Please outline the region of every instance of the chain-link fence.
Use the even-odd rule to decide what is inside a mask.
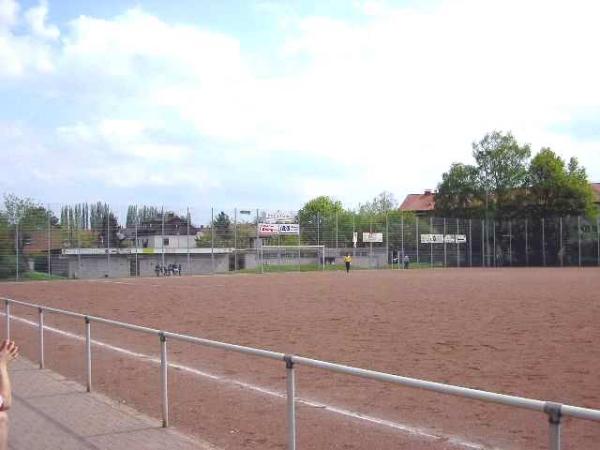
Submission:
[[[101,203],[92,205],[60,206],[51,205],[0,216],[0,280],[157,276],[173,276],[244,271],[331,270],[342,268],[344,255],[351,255],[354,268],[400,268],[406,263],[411,267],[579,266],[600,266],[600,224],[598,218],[568,217],[533,219],[491,220],[443,218],[391,211],[386,214],[364,214],[345,212],[326,215],[238,208],[226,210],[215,208],[177,208],[138,206],[115,208]]]

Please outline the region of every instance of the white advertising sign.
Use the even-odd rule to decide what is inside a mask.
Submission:
[[[443,243],[444,238],[444,234],[421,234],[421,243],[429,244],[434,243]]]
[[[299,224],[281,224],[259,223],[259,237],[267,237],[281,235],[299,235],[300,231]]]
[[[288,211],[283,211],[277,210],[279,211],[267,211],[265,214],[265,219],[266,223],[271,223],[269,224],[278,223],[291,223],[295,221],[296,215],[294,212]]]
[[[363,232],[363,242],[368,243],[376,243],[383,242],[383,233],[365,232]]]
[[[458,244],[467,242],[466,235],[458,235],[428,234],[421,234],[421,244],[429,244],[458,243]]]

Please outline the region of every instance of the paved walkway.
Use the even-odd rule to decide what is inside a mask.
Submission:
[[[32,363],[21,357],[10,366],[13,385],[13,406],[10,411],[9,449],[22,450],[57,449],[65,450],[94,449],[142,449],[215,450],[213,446],[187,437],[171,428],[162,429],[160,422],[97,393],[88,394],[82,386],[48,370],[40,370]]]

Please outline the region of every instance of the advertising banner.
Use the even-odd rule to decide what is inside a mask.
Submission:
[[[365,232],[363,232],[363,242],[366,243],[378,243],[383,242],[383,233]]]
[[[451,234],[447,235],[439,234],[421,234],[421,244],[440,244],[447,243],[445,244],[454,243],[466,243],[467,239],[466,235],[462,235],[458,234],[457,235]]]
[[[282,235],[299,235],[300,231],[299,224],[283,224],[259,223],[259,237],[266,237]]]

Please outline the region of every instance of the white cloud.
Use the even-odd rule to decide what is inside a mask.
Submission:
[[[600,3],[582,0],[565,1],[470,0],[446,1],[425,10],[397,7],[376,0],[357,3],[366,16],[359,24],[329,17],[302,17],[280,37],[275,55],[261,55],[273,65],[272,73],[255,67],[237,37],[191,25],[171,24],[136,7],[110,19],[80,16],[62,31],[47,22],[47,4],[43,2],[22,15],[32,30],[27,36],[10,31],[20,19],[18,5],[10,0],[0,0],[0,75],[26,79],[37,76],[56,98],[69,98],[70,108],[81,113],[79,120],[59,126],[55,135],[57,148],[84,148],[96,155],[105,153],[114,157],[107,183],[123,187],[169,184],[169,180],[217,189],[226,177],[223,165],[238,175],[240,185],[255,185],[257,181],[243,178],[251,169],[278,159],[325,161],[333,167],[344,167],[342,174],[305,176],[277,174],[261,183],[293,181],[296,198],[319,193],[331,193],[350,205],[366,200],[386,188],[401,197],[407,192],[433,186],[452,161],[470,159],[470,143],[492,129],[512,130],[517,138],[538,146],[552,146],[564,156],[577,155],[594,179],[600,179],[598,141],[582,143],[574,136],[550,131],[553,124],[570,122],[577,110],[600,106],[600,60],[594,57],[600,37]],[[207,143],[225,149],[217,159],[208,156]],[[90,177],[98,177],[104,170],[85,166]],[[275,70],[279,64],[297,68],[292,72]]]
[[[19,4],[14,0],[0,0],[0,31],[4,28],[10,28],[16,24],[19,8]]]
[[[48,11],[47,0],[41,0],[38,6],[31,8],[25,12],[25,18],[31,29],[33,35],[42,39],[55,40],[59,37],[60,33],[59,29],[54,25],[48,25],[46,22]]]

